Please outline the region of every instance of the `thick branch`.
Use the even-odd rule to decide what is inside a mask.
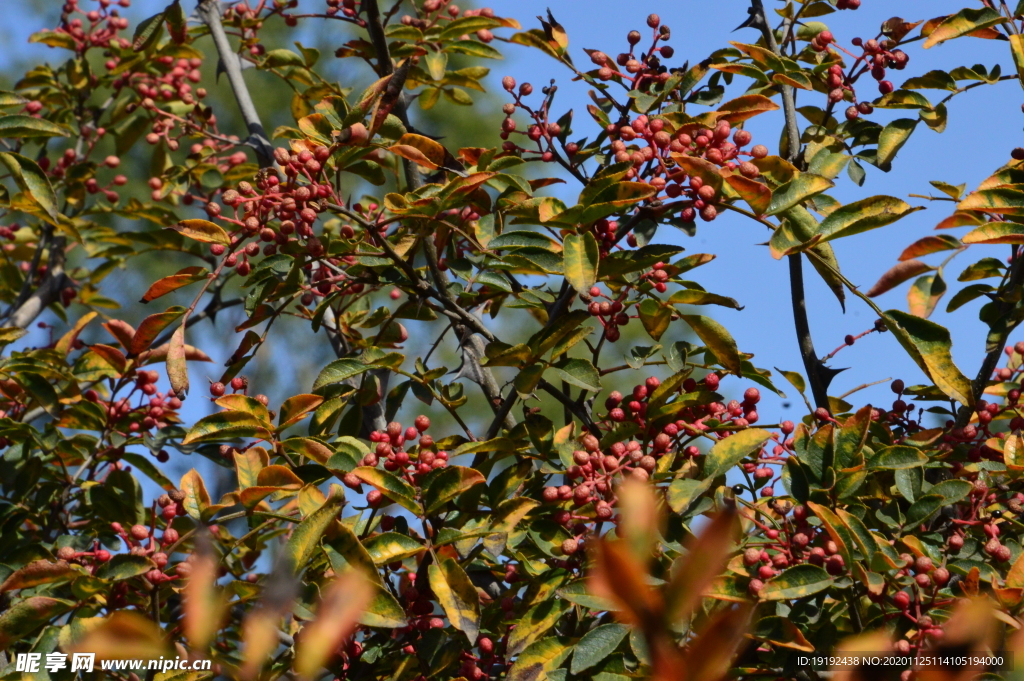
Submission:
[[[244,81],[239,56],[231,47],[221,21],[221,8],[219,0],[200,0],[197,10],[209,29],[222,64],[250,136],[250,143],[254,149],[261,167],[270,167],[274,165],[273,148],[269,141],[247,87]]]
[[[367,30],[377,58],[377,72],[381,78],[394,73],[395,68],[391,58],[382,20],[377,0],[365,0],[362,5],[366,13]],[[415,163],[403,157],[402,163],[408,191],[414,191],[422,187],[422,178]],[[393,109],[394,113],[401,121],[405,127],[411,131],[404,88],[397,93],[397,100]]]
[[[64,272],[65,254],[65,237],[57,237],[50,243],[48,267],[44,280],[37,289],[26,298],[9,316],[7,325],[26,329],[42,312],[47,307],[60,299],[61,291],[71,283]]]
[[[563,279],[562,286],[558,297],[548,310],[549,317],[545,329],[551,326],[558,318],[565,313],[577,293],[567,281]],[[518,398],[516,390],[511,390],[502,403],[487,432],[487,440],[496,436],[502,424],[506,419]]]
[[[798,253],[789,256],[790,285],[795,328],[804,368],[809,380],[816,407],[830,410],[826,385],[822,371],[822,364],[815,351],[808,321],[803,274],[802,254]],[[796,165],[800,155],[800,133],[798,125],[794,91],[791,85],[782,85],[782,96],[787,138],[786,160]],[[762,0],[750,0],[751,4],[749,26],[758,28],[762,33],[766,43],[773,53],[782,57],[780,48],[765,13]]]

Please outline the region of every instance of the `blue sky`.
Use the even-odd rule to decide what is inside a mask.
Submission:
[[[949,103],[949,125],[941,135],[920,126],[897,158],[889,175],[869,166],[865,187],[857,187],[842,174],[832,195],[844,203],[876,194],[889,194],[928,208],[888,227],[833,243],[844,274],[866,290],[893,264],[904,247],[933,231],[934,226],[951,212],[952,204],[909,199],[909,194],[932,194],[929,179],[974,187],[1008,160],[1011,148],[1022,144],[1021,85],[1008,81],[959,95]],[[791,319],[787,263],[773,260],[762,243],[769,237],[762,226],[728,212],[712,223],[701,223],[694,239],[664,226],[654,241],[684,246],[687,253],[717,253],[718,259],[691,274],[708,290],[737,299],[746,309],[704,308],[734,334],[741,350],[756,353],[755,365],[803,372]],[[646,33],[645,18],[653,9],[673,30],[671,67],[699,60],[731,41],[755,42],[759,34],[750,28],[732,32],[746,17],[747,3],[736,0],[717,2],[649,2],[643,9],[605,0],[551,2],[498,0],[490,4],[498,15],[516,17],[526,29],[540,26],[536,18],[550,9],[569,34],[571,54],[578,65],[587,63],[584,47],[616,54],[626,47],[625,34],[634,27]],[[858,385],[892,377],[901,377],[910,385],[925,379],[890,334],[873,334],[839,354],[832,366],[854,367],[836,378],[830,393],[838,395]],[[540,86],[553,76],[559,84],[558,111],[575,108],[578,135],[588,127],[586,86],[571,82],[571,74],[537,50],[495,43],[508,55],[505,61],[489,63],[491,90],[501,97],[500,78],[505,75]],[[1006,258],[1007,246],[981,246],[958,257],[945,272],[950,289],[932,319],[951,329],[956,363],[972,379],[981,363],[986,329],[977,319],[979,300],[950,315],[943,313],[949,298],[962,286],[955,278],[966,265],[984,256]],[[816,349],[821,356],[840,345],[844,336],[869,329],[876,315],[859,300],[848,296],[846,314],[810,267],[806,268],[808,307]],[[1007,42],[964,38],[923,51],[920,41],[907,47],[911,60],[905,72],[891,72],[896,85],[925,71],[981,63],[990,68],[999,63],[1006,74],[1013,70]],[[947,0],[864,1],[862,9],[823,17],[840,43],[849,48],[851,37],[875,37],[880,24],[898,10],[911,22],[957,11],[964,3]],[[15,48],[20,58],[56,59],[52,50],[24,42],[42,23],[14,13],[0,31],[0,41]],[[782,123],[781,111],[753,119],[746,127],[775,153]],[[784,409],[780,400],[766,398],[760,411],[763,424],[803,414],[798,397],[789,389],[790,408]],[[135,20],[162,10],[165,0],[137,0],[128,14]],[[876,300],[882,308],[906,308],[906,284]],[[886,385],[860,392],[856,401],[886,404],[893,399]],[[732,378],[722,383],[724,392],[737,397],[749,383]],[[873,118],[881,123],[913,112],[879,110]],[[799,104],[823,105],[823,95],[801,92]],[[555,192],[571,200],[578,188],[564,184]],[[301,0],[300,9],[324,7],[320,0]],[[871,82],[862,82],[862,98],[874,98]],[[743,93],[739,80],[727,97]],[[46,3],[48,11],[57,11],[59,2]],[[924,91],[934,102],[942,93]]]
[[[953,204],[909,198],[908,194],[937,194],[928,184],[929,179],[974,187],[1009,159],[1009,150],[1022,143],[1022,90],[1014,80],[960,94],[949,103],[949,125],[941,135],[920,126],[899,154],[888,175],[870,166],[864,187],[856,187],[843,172],[831,194],[844,203],[877,194],[889,194],[928,208],[885,228],[833,242],[844,275],[866,290],[896,261],[903,248],[924,235],[935,234],[934,226],[951,212]],[[762,244],[767,238],[764,228],[740,216],[727,213],[712,223],[701,223],[694,239],[663,226],[655,240],[678,244],[693,252],[717,253],[718,259],[691,274],[708,290],[736,298],[746,309],[705,308],[732,331],[742,351],[756,352],[755,365],[803,371],[792,326],[787,263],[773,260]],[[645,11],[613,2],[543,2],[521,0],[491,3],[497,13],[516,17],[529,29],[549,6],[568,33],[574,61],[587,64],[583,47],[614,54],[625,49],[625,34],[634,27],[646,34]],[[731,41],[755,42],[759,34],[751,28],[732,32],[746,17],[746,2],[714,2],[647,3],[672,30],[673,65],[700,59]],[[924,376],[890,335],[872,334],[839,354],[831,365],[853,368],[835,378],[830,394],[839,395],[858,385],[890,377],[901,377],[909,384],[924,382]],[[1006,258],[1007,246],[974,247],[951,263],[944,276],[951,287],[931,319],[950,328],[954,342],[954,357],[965,374],[973,378],[981,363],[986,327],[976,319],[980,301],[948,315],[943,312],[950,296],[965,285],[955,281],[963,267],[983,256]],[[842,344],[844,335],[870,329],[876,315],[860,300],[848,296],[846,314],[812,269],[805,266],[811,327],[819,356]],[[965,38],[923,50],[919,41],[906,48],[911,57],[907,70],[889,73],[896,84],[932,69],[949,70],[961,65],[1002,65],[1004,74],[1014,70],[1006,42]],[[860,10],[838,12],[822,18],[845,47],[854,36],[874,37],[881,23],[898,12],[909,22],[958,11],[965,3],[944,0],[896,2],[865,0]],[[581,108],[586,88],[559,75],[548,57],[514,46],[508,61],[494,72],[539,82],[538,74],[556,73],[561,104]],[[751,119],[746,127],[774,152],[782,123],[781,111]],[[906,309],[906,284],[876,299],[880,307]],[[893,399],[885,385],[859,393],[857,401],[870,400],[880,405]],[[781,410],[776,400],[767,400],[760,414],[767,423],[799,409]],[[913,114],[905,111],[877,111],[873,118],[881,122]],[[801,92],[798,104],[823,105],[824,95]],[[862,83],[861,99],[876,96],[872,82]],[[935,102],[938,91],[924,91]],[[928,258],[935,265],[943,256]]]

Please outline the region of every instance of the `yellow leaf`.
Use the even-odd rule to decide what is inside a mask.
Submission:
[[[231,241],[229,236],[225,230],[215,223],[201,219],[183,220],[169,227],[170,228],[194,240],[207,243],[221,244],[227,246]]]
[[[429,566],[429,582],[431,588],[445,612],[452,626],[465,633],[471,644],[475,642],[479,632],[480,618],[480,609],[479,596],[476,589],[463,569],[454,559],[446,558],[439,565],[435,563]]]
[[[436,169],[444,164],[445,154],[445,148],[437,142],[426,137],[412,133],[405,133],[393,146],[389,147],[390,151],[400,156],[430,169]]]

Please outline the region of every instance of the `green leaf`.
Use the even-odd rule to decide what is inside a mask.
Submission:
[[[611,654],[616,649],[629,633],[629,627],[619,624],[605,624],[594,628],[585,634],[574,649],[571,670],[572,674],[578,674],[601,662]]]
[[[928,460],[927,455],[919,449],[904,445],[893,445],[880,450],[868,461],[868,468],[893,470],[906,469],[923,466]]]
[[[102,564],[96,572],[95,576],[101,579],[113,581],[124,581],[143,574],[156,567],[155,563],[147,557],[128,554],[116,554],[106,563]]]
[[[460,466],[448,466],[431,475],[423,491],[423,499],[428,515],[434,514],[450,501],[472,487],[487,481],[482,474],[474,469]]]
[[[280,48],[267,52],[263,63],[263,67],[272,68],[291,66],[305,67],[305,61],[300,55],[288,49]]]
[[[615,603],[602,597],[596,596],[587,591],[587,586],[585,580],[579,580],[560,589],[556,592],[558,596],[570,602],[595,611],[614,611],[619,608]]]
[[[34,161],[15,153],[3,152],[0,156],[0,160],[10,173],[20,190],[31,196],[55,223],[60,213],[55,193],[46,175]]]
[[[668,302],[672,304],[703,305],[708,305],[712,304],[739,310],[744,308],[735,299],[696,289],[686,289],[673,293]]]
[[[135,52],[141,52],[147,49],[157,41],[162,33],[165,16],[165,12],[161,12],[144,20],[137,26],[133,36],[132,47]]]
[[[943,481],[932,486],[928,491],[929,494],[939,495],[945,498],[945,504],[954,504],[965,498],[972,491],[973,487],[969,481],[952,479]]]
[[[906,81],[901,85],[901,89],[934,89],[954,91],[958,88],[956,82],[947,72],[939,70],[932,70],[920,76],[911,78]]]
[[[639,318],[644,328],[651,337],[655,340],[659,340],[668,328],[673,312],[671,309],[656,299],[649,298],[645,298],[638,307]]]
[[[573,649],[574,640],[567,637],[549,637],[535,642],[526,648],[519,656],[509,669],[506,676],[506,681],[544,681],[549,678],[549,674],[560,666]]]
[[[301,573],[308,565],[314,556],[319,550],[321,538],[327,530],[337,519],[342,506],[345,500],[343,489],[339,486],[332,486],[331,494],[319,509],[310,514],[296,527],[284,548],[284,554],[291,563],[291,567],[295,574]]]
[[[337,359],[326,366],[319,374],[313,386],[312,390],[315,392],[328,386],[340,383],[347,379],[361,374],[371,369],[370,366],[354,359],[346,359]]]
[[[930,518],[948,503],[945,497],[937,494],[930,493],[921,497],[908,508],[905,514],[905,519],[904,526],[909,529],[915,528]]]
[[[824,177],[810,173],[802,173],[773,191],[771,203],[765,215],[776,215],[785,211],[816,195],[821,193],[834,186],[833,182]]]
[[[739,431],[716,443],[709,452],[704,463],[704,477],[713,478],[726,472],[746,457],[751,456],[758,452],[772,435],[767,430],[752,428]]]
[[[28,330],[18,327],[2,327],[0,330],[0,345],[5,345],[14,342],[27,334]]]
[[[680,315],[682,319],[690,326],[705,345],[713,352],[719,363],[729,371],[742,377],[742,360],[735,341],[726,329],[716,321],[708,317],[697,315]]]
[[[918,317],[927,318],[934,310],[939,300],[944,294],[947,288],[944,280],[939,273],[922,276],[917,279],[908,291],[908,308],[911,314]]]
[[[544,599],[528,610],[516,623],[515,627],[509,635],[507,645],[507,654],[511,657],[520,653],[555,625],[569,605],[560,599]]]
[[[598,268],[600,260],[598,243],[592,233],[588,232],[583,235],[573,234],[567,235],[563,242],[563,252],[565,277],[577,292],[585,293],[593,286],[597,279]]]
[[[261,421],[249,413],[238,411],[224,411],[201,419],[189,430],[181,444],[195,444],[226,441],[238,438],[269,437],[270,433],[265,422]]]
[[[578,358],[563,361],[557,366],[553,366],[549,370],[563,380],[575,386],[594,393],[600,392],[602,385],[599,372],[589,360]]]
[[[429,584],[452,626],[466,634],[470,644],[474,643],[479,633],[480,617],[479,595],[463,568],[452,557],[443,560],[440,564],[434,563],[429,566]]]
[[[82,574],[75,570],[64,560],[53,562],[45,560],[36,560],[22,567],[11,574],[0,584],[0,594],[10,591],[29,588],[40,585],[69,581],[72,577]]]
[[[375,585],[376,593],[365,611],[360,618],[359,623],[365,626],[392,629],[403,627],[408,625],[404,610],[396,598],[381,585]]]
[[[363,541],[363,545],[375,564],[379,566],[396,561],[400,561],[419,553],[426,548],[409,535],[396,532],[387,532],[375,535]]]
[[[949,331],[936,323],[909,314],[898,310],[890,310],[883,313],[882,317],[889,329],[908,353],[941,391],[949,397],[973,408],[975,402],[971,384],[954,363],[951,355],[952,344]]]
[[[832,580],[824,569],[814,565],[804,564],[789,568],[765,583],[759,594],[760,599],[768,601],[798,599],[826,590],[832,586]]]
[[[975,9],[965,8],[957,13],[948,17],[932,31],[923,45],[926,49],[942,42],[968,34],[974,31],[1006,21],[997,10],[988,7]]]
[[[443,52],[438,52],[428,51],[423,60],[426,64],[428,73],[433,80],[438,81],[442,80],[445,75],[445,70],[447,66],[448,55]]]
[[[61,136],[66,137],[71,135],[73,131],[66,127],[50,121],[43,119],[21,114],[0,116],[0,138],[40,138]]]
[[[888,170],[897,153],[907,141],[918,123],[918,119],[897,119],[887,124],[880,134],[879,138],[875,165],[884,170]]]
[[[355,469],[352,473],[361,480],[372,486],[394,502],[399,504],[416,515],[423,511],[416,499],[416,490],[406,482],[389,472],[374,467],[362,466]]]
[[[709,489],[714,481],[713,477],[708,476],[701,480],[689,478],[681,478],[673,480],[666,493],[666,500],[673,512],[685,515],[698,497]]]
[[[986,284],[976,284],[965,287],[955,294],[948,303],[946,310],[947,313],[951,312],[987,293],[993,292],[996,290],[993,286]]]
[[[725,176],[725,181],[751,208],[759,216],[769,209],[772,198],[772,191],[764,184],[736,174]]]
[[[441,41],[452,40],[466,34],[471,34],[483,29],[491,29],[500,27],[504,24],[494,18],[479,16],[472,17],[463,17],[452,21],[446,24],[439,37]]]
[[[1010,186],[984,189],[970,193],[957,206],[957,211],[976,211],[1001,215],[1010,215],[1017,216],[1024,215],[1024,191]],[[981,225],[982,228],[989,227],[991,223]]]
[[[55,618],[69,611],[76,606],[75,602],[60,599],[38,596],[33,596],[10,605],[0,616],[0,651],[6,650],[10,645],[27,636],[40,627]]]
[[[1024,244],[1024,225],[1011,222],[990,222],[972,230],[962,237],[962,243],[967,244],[1013,244],[1017,245]]]
[[[822,242],[854,235],[890,224],[912,213],[923,209],[923,207],[913,207],[898,198],[887,196],[875,196],[842,206],[830,214],[820,224],[819,231],[822,235]]]
[[[488,249],[497,250],[532,247],[547,250],[554,250],[557,245],[551,238],[537,232],[522,230],[511,230],[495,237],[487,244]]]
[[[470,40],[458,40],[447,44],[444,49],[448,52],[455,52],[481,58],[496,59],[503,59],[502,54],[496,49],[478,41]]]

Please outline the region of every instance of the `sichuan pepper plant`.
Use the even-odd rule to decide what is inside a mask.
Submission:
[[[798,654],[837,650],[891,651],[916,659],[935,652],[1013,648],[1024,596],[1021,378],[1024,341],[1013,335],[1024,317],[1024,148],[1006,147],[1006,164],[970,188],[934,180],[932,194],[901,198],[870,193],[876,172],[905,172],[896,155],[915,132],[945,129],[948,100],[1007,79],[1024,83],[1024,7],[982,1],[948,16],[888,19],[873,35],[854,35],[842,21],[862,0],[752,2],[735,41],[710,55],[684,53],[659,15],[641,16],[619,44],[581,52],[551,13],[526,30],[514,19],[437,0],[383,7],[376,0],[176,2],[134,27],[120,14],[130,0],[66,0],[59,24],[30,38],[53,49],[53,62],[35,66],[0,96],[2,288],[0,392],[0,675],[24,679],[17,655],[95,652],[102,658],[175,656],[212,662],[210,671],[162,672],[161,678],[429,679],[821,678]],[[693,281],[715,256],[663,243],[670,227],[691,235],[728,216],[786,261],[803,374],[757,367],[713,313],[740,304]],[[935,235],[918,240],[866,294],[846,278],[830,242],[894,224],[932,200],[956,204]],[[892,404],[854,404],[829,394],[835,353],[890,333],[928,379],[917,386],[894,380]],[[425,131],[422,109],[475,105],[500,48],[541,50],[552,66],[535,85],[499,73],[503,106],[488,147],[461,146],[458,130]],[[294,351],[319,344],[336,354],[303,393],[271,401],[249,377],[266,362],[287,374],[290,360],[260,352],[285,319]],[[821,277],[841,303],[868,307],[876,321],[825,356],[814,349],[804,291],[806,275]],[[973,307],[990,331],[967,375],[951,361],[950,333],[934,318],[955,256],[972,258],[948,304],[949,324]],[[982,38],[1004,45],[1006,69],[977,65],[902,79],[899,71],[939,49],[967,51]],[[121,314],[110,274],[121,267],[143,276],[154,252],[178,271],[147,281],[148,314]],[[268,131],[242,69],[290,87],[292,124]],[[336,53],[354,90],[317,73],[331,56],[280,38],[314,21],[336,26]],[[805,397],[805,418],[769,424],[757,412],[763,392],[782,393],[781,377]],[[228,308],[245,316],[232,333],[219,326],[219,348],[190,345]],[[585,80],[592,100],[577,115],[558,97],[558,81]],[[871,298],[911,279],[907,311],[880,309]],[[756,115],[777,120],[778,137],[758,139],[745,126]],[[144,159],[148,178],[125,176],[121,159]],[[229,111],[209,105],[213,87],[234,101]],[[840,184],[860,194],[846,204],[828,194]],[[212,469],[231,488],[214,499]],[[429,351],[407,355],[411,332]],[[190,470],[177,481],[165,472],[177,463]],[[59,665],[32,678],[70,676]]]

